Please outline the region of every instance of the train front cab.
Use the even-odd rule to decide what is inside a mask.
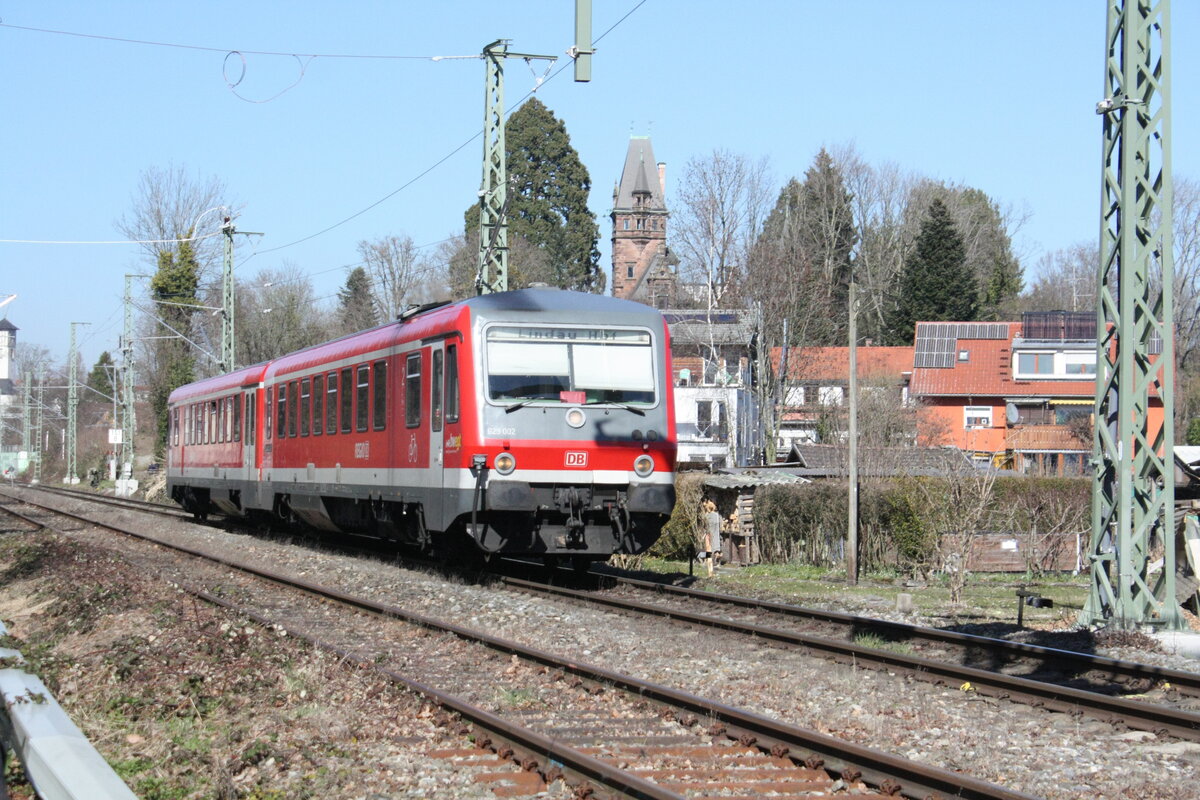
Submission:
[[[447,458],[447,483],[457,485],[448,495],[458,505],[460,526],[484,553],[520,553],[585,562],[620,553],[640,553],[656,540],[674,505],[675,430],[666,326],[658,313],[638,303],[552,290],[547,306],[554,310],[541,315],[527,309],[480,308],[474,327],[472,414],[478,425],[477,445]],[[563,301],[579,307],[561,309]]]

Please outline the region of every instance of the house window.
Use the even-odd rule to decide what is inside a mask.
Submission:
[[[992,407],[970,406],[964,407],[964,427],[969,429],[972,428],[990,428],[992,425]]]
[[[629,219],[627,218],[623,220],[623,229],[625,230],[629,230]]]
[[[969,361],[969,350],[958,350],[957,360],[960,362],[965,363]]]
[[[784,405],[788,406],[797,407],[805,405],[805,387],[801,386],[791,387],[786,388]]]
[[[706,400],[697,401],[697,435],[701,437],[711,437],[713,432],[713,405],[712,401]]]
[[[634,278],[634,266],[631,264],[626,266],[626,277],[630,279]]]
[[[822,386],[818,388],[818,401],[820,405],[827,406],[839,406],[843,404],[844,394],[843,387],[837,386]]]
[[[1054,374],[1054,354],[1049,352],[1023,352],[1017,354],[1017,376],[1049,376]]]

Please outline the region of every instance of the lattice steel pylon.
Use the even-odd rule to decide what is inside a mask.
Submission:
[[[1106,45],[1105,98],[1096,109],[1103,118],[1103,167],[1100,266],[1097,285],[1097,378],[1095,417],[1092,529],[1089,549],[1090,591],[1080,622],[1126,629],[1152,626],[1179,629],[1185,626],[1175,595],[1175,538],[1173,436],[1173,261],[1169,67],[1169,0],[1109,0]],[[1163,417],[1160,425],[1154,417],[1151,397],[1161,398]],[[1162,572],[1154,579],[1149,568],[1162,549]],[[1152,343],[1162,342],[1158,359],[1151,361]]]
[[[483,174],[480,192],[480,238],[477,267],[476,289],[479,294],[507,291],[508,264],[507,226],[504,218],[507,186],[503,80],[504,60],[507,56],[508,40],[500,39],[486,46],[483,51],[486,69]]]

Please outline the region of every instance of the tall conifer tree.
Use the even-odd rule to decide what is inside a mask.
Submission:
[[[605,276],[599,265],[599,229],[595,217],[587,206],[591,184],[590,175],[572,146],[564,124],[538,98],[531,98],[509,117],[505,125],[506,163],[509,180],[507,218],[510,243],[509,287],[519,288],[533,281],[543,281],[563,288],[601,293],[605,286]],[[467,242],[473,246],[478,242],[479,208],[474,204],[466,213]],[[545,259],[513,258],[521,251],[523,243],[545,254]],[[460,279],[453,281],[458,288],[466,283]]]
[[[928,214],[922,225],[913,251],[905,262],[895,308],[891,317],[889,336],[892,345],[912,344],[916,321],[970,321],[976,319],[978,286],[966,263],[964,244],[942,199],[935,198],[930,205]]]

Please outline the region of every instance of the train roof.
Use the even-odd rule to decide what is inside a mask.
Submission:
[[[200,380],[177,388],[169,395],[169,403],[184,402],[191,398],[196,398],[215,393],[235,390],[244,386],[257,385],[262,379],[270,362],[261,362],[232,372]]]
[[[277,375],[290,373],[340,358],[369,352],[390,346],[402,334],[407,338],[419,338],[439,333],[454,324],[465,311],[484,319],[534,320],[543,317],[557,317],[562,321],[581,321],[590,323],[613,322],[654,326],[661,325],[662,316],[658,310],[638,302],[602,295],[552,288],[536,287],[473,297],[450,303],[435,303],[409,308],[396,320],[281,356],[275,359],[180,387],[171,394],[170,403],[225,390],[232,390]]]
[[[482,295],[461,301],[473,311],[487,316],[536,313],[597,314],[602,315],[625,314],[650,318],[662,318],[658,310],[639,302],[603,295],[551,288],[528,288],[507,292]]]

